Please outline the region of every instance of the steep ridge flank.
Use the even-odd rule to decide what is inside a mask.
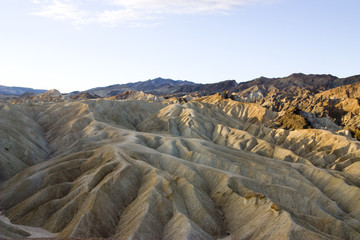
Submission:
[[[325,98],[339,99],[352,98],[360,98],[360,82],[357,82],[355,83],[331,89],[317,94],[317,96]]]
[[[26,104],[24,105],[1,104],[0,102],[0,171],[0,182],[3,182],[22,170],[30,166],[37,164],[46,160],[52,151],[45,136],[44,129],[34,120],[38,112],[44,109],[42,106],[34,106]]]
[[[325,114],[331,118],[345,129],[347,129],[351,131],[355,137],[360,138],[360,91],[360,83],[355,83],[349,85],[343,86],[326,91],[315,95],[315,99],[326,99],[330,103],[326,109]]]

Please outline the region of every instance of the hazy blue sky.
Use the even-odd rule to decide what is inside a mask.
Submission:
[[[250,80],[261,76],[272,77],[283,77],[295,72],[312,73],[325,73],[343,77],[360,74],[360,0],[172,0],[11,0],[1,0],[0,17],[0,85],[29,87],[48,89],[56,88],[62,92],[66,92],[113,84],[147,80],[152,78],[161,77],[205,83],[233,79],[238,82]]]

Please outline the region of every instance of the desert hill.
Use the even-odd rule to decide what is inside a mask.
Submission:
[[[93,237],[127,239],[360,239],[360,164],[360,142],[329,118],[321,118],[299,109],[284,108],[280,111],[274,111],[257,103],[235,101],[236,94],[230,92],[199,97],[187,95],[167,98],[136,91],[122,92],[112,97],[91,99],[91,93],[72,98],[53,90],[42,95],[11,103],[0,103],[0,181],[0,210],[14,225],[0,220],[0,236],[4,238],[22,238],[31,234],[18,229],[18,224],[45,229],[60,238],[88,238]],[[315,95],[314,99],[330,99],[335,93],[322,92],[324,96]],[[306,127],[293,127],[304,119]],[[347,99],[357,99],[353,93]],[[333,90],[336,94],[344,90]]]

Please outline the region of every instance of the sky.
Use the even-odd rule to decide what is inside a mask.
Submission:
[[[354,0],[105,0],[1,0],[0,15],[0,85],[28,87],[40,89],[57,89],[64,93],[77,90],[81,91],[96,87],[147,80],[159,77],[191,81],[199,83],[211,83],[230,79],[239,82],[248,81],[261,76],[270,77],[284,77],[294,73],[317,74],[329,74],[340,77],[345,77],[360,74],[360,0]]]

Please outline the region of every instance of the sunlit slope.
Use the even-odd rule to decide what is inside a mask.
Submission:
[[[1,115],[4,136],[13,141],[22,141],[21,148],[30,150],[21,156],[1,155],[1,161],[8,161],[10,167],[14,159],[25,161],[28,157],[27,153],[35,149],[39,159],[13,171],[19,173],[3,183],[0,194],[0,208],[14,223],[41,227],[58,234],[58,237],[116,237],[120,239],[212,239],[229,237],[235,239],[360,239],[360,198],[358,162],[360,143],[355,140],[323,130],[309,129],[292,131],[274,128],[273,120],[278,115],[257,105],[219,99],[214,96],[183,104],[163,104],[132,100],[127,101],[91,100],[77,102],[46,104],[37,106],[21,105],[2,105],[1,112],[26,113],[26,121],[6,115]],[[15,124],[8,124],[6,119],[13,120]],[[17,132],[8,130],[11,125]],[[31,145],[41,141],[36,148]],[[1,146],[1,152],[7,151]]]

